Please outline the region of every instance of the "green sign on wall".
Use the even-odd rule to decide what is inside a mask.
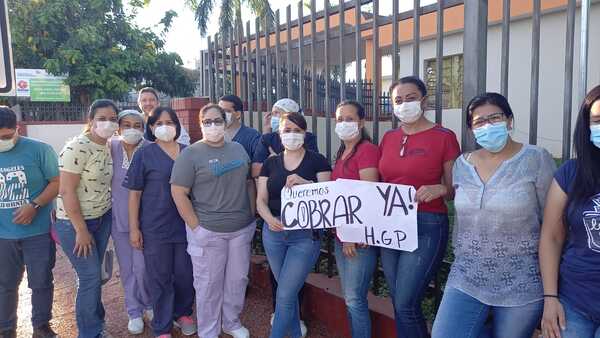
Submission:
[[[60,78],[31,78],[29,85],[30,85],[31,101],[46,102],[70,102],[70,87],[64,83],[64,79]]]

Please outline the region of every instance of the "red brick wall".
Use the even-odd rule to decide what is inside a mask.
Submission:
[[[189,97],[187,98],[176,98],[171,100],[171,105],[173,109],[177,114],[183,127],[189,132],[191,139],[191,144],[201,139],[202,135],[198,119],[198,114],[201,108],[210,103],[209,99],[206,97]]]

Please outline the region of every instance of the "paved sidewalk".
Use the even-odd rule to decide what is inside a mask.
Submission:
[[[54,303],[52,326],[61,338],[76,338],[77,332],[74,308],[75,286],[75,278],[74,273],[67,259],[62,252],[62,249],[58,248],[57,253],[57,262],[54,271],[55,284]],[[116,272],[113,276],[113,279],[103,287],[103,300],[107,316],[106,320],[108,329],[115,338],[128,337],[153,337],[148,327],[142,335],[132,336],[127,333],[127,316],[124,309],[122,288],[118,276],[118,266],[115,261]],[[255,288],[250,288],[242,318],[243,324],[249,328],[253,338],[264,338],[268,337],[270,327],[269,322],[271,311],[271,296],[269,290],[259,290]],[[18,333],[19,338],[31,337],[32,328],[30,323],[31,309],[30,297],[31,293],[27,286],[26,277],[20,287]],[[309,323],[309,338],[340,338],[325,331],[324,327],[315,323]],[[176,333],[173,337],[184,337]],[[221,338],[230,337],[222,334]]]

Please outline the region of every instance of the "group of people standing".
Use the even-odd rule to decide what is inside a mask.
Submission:
[[[308,334],[300,313],[303,286],[319,255],[324,230],[284,230],[280,218],[282,188],[343,178],[415,186],[418,205],[418,247],[413,253],[335,240],[335,255],[353,338],[371,338],[371,325],[367,294],[379,257],[392,300],[398,337],[419,338],[430,336],[421,307],[427,287],[441,265],[450,236],[447,201],[454,201],[453,245],[455,257],[431,334],[434,338],[467,337],[530,338],[540,323],[544,338],[600,338],[600,154],[600,85],[590,91],[580,109],[573,140],[577,158],[563,163],[557,171],[553,157],[541,147],[519,143],[510,137],[515,115],[504,96],[487,92],[472,99],[466,109],[466,128],[470,129],[480,149],[462,154],[454,132],[428,120],[424,113],[427,106],[427,87],[417,77],[405,77],[393,83],[390,90],[399,127],[386,133],[379,145],[373,144],[365,128],[366,112],[359,102],[348,100],[337,105],[335,131],[341,142],[333,167],[318,151],[315,135],[309,133],[299,105],[289,98],[277,101],[265,119],[265,135],[242,124],[243,104],[237,96],[227,95],[201,109],[198,119],[204,138],[189,146],[189,136],[172,109],[159,106],[158,94],[150,87],[139,91],[139,109],[119,111],[111,100],[97,100],[90,106],[87,129],[65,145],[58,158],[48,145],[18,135],[16,116],[9,108],[0,108],[0,257],[0,332],[2,338],[15,337],[17,290],[26,266],[32,295],[34,338],[57,337],[50,326],[55,245],[49,234],[52,200],[56,198],[56,238],[79,278],[75,310],[80,338],[107,338],[101,294],[101,265],[110,236],[113,240],[124,289],[129,333],[142,334],[147,318],[155,337],[168,338],[174,326],[186,335],[215,338],[222,332],[236,338],[251,337],[240,321],[248,278],[252,238],[259,218],[262,222],[262,240],[272,273],[274,310],[270,338],[304,337]]]

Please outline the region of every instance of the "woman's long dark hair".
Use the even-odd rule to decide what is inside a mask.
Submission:
[[[346,106],[351,106],[355,108],[358,116],[360,120],[364,120],[366,115],[365,109],[359,102],[352,100],[345,100],[337,104],[336,111],[340,108]],[[356,153],[358,147],[362,142],[367,141],[371,142],[371,138],[363,125],[360,132],[360,138],[357,144],[353,148],[344,165],[344,169],[347,164],[349,159]],[[336,155],[336,161],[341,160],[344,153],[346,149],[344,142],[342,141]]]
[[[600,149],[593,144],[590,139],[590,118],[591,108],[594,103],[600,99],[600,85],[592,89],[586,96],[581,106],[577,120],[574,135],[574,147],[577,158],[576,159],[577,163],[575,179],[568,194],[567,207],[567,211],[572,203],[580,202],[590,198],[597,193],[600,186]]]

